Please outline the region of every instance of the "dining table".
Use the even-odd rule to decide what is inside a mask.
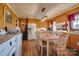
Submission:
[[[54,41],[54,42],[59,39],[59,37],[55,35],[54,36],[52,32],[51,35],[49,32],[45,32],[41,34],[42,40],[46,42],[46,46],[47,50],[46,51],[46,55],[49,56],[49,48],[50,50],[49,43],[53,41]]]

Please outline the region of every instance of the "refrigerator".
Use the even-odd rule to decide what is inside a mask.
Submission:
[[[34,23],[29,23],[28,26],[28,40],[31,40],[36,39],[36,34],[35,36],[36,28],[36,24]]]

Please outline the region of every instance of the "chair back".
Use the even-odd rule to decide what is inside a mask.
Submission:
[[[61,36],[60,34],[59,43],[59,48],[65,48],[66,49],[67,42],[69,37],[69,34],[62,34]]]
[[[36,39],[37,37],[36,41],[37,39],[37,44],[40,45],[42,45],[41,34],[38,30],[36,33]]]

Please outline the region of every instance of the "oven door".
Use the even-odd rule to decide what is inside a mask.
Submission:
[[[16,47],[13,47],[10,51],[9,55],[7,56],[16,56]]]

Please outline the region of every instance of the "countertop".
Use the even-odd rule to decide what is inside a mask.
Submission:
[[[15,36],[16,35],[0,35],[0,44],[7,41],[8,40]]]
[[[74,31],[76,32],[72,31],[68,31],[60,30],[56,32],[61,32],[74,35],[79,35],[79,30],[78,32]],[[54,33],[52,31],[48,31],[50,33]]]
[[[62,31],[60,32],[71,34],[75,35],[79,35],[79,32],[75,32],[69,31],[71,32]]]

